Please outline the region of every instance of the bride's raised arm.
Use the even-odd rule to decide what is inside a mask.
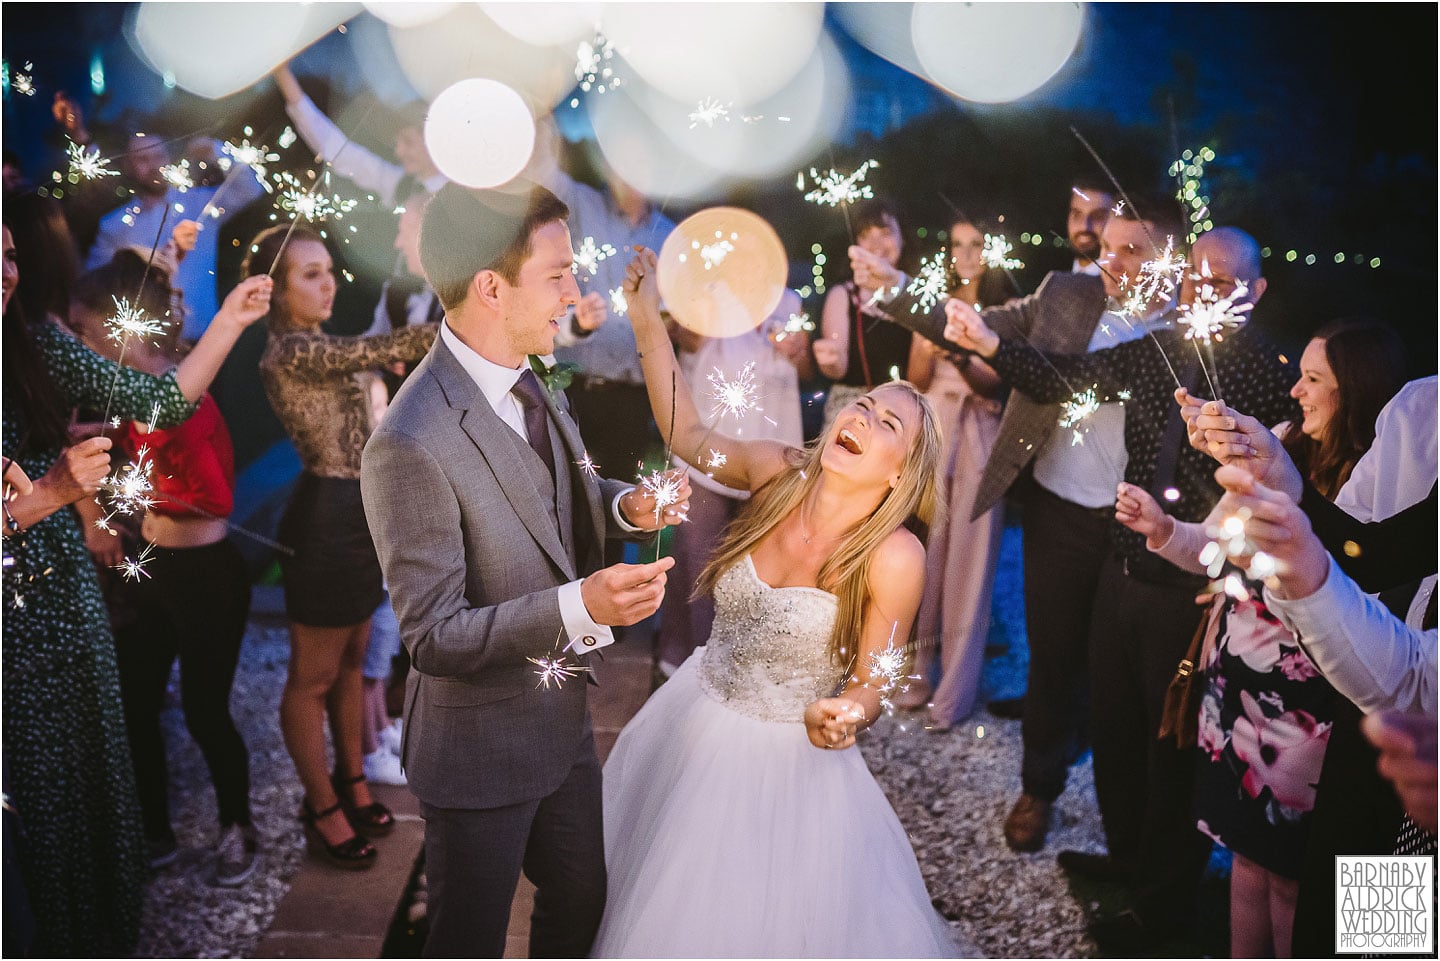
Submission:
[[[653,414],[662,437],[672,438],[672,452],[727,487],[755,491],[787,466],[788,445],[772,440],[741,440],[725,436],[705,425],[697,409],[695,399],[680,370],[659,307],[656,252],[640,247],[627,269],[625,287],[630,321],[633,327]]]

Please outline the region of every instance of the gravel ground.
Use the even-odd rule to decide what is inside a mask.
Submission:
[[[1073,886],[1055,864],[1054,853],[1066,847],[1104,851],[1103,835],[1093,797],[1093,779],[1089,756],[1073,768],[1068,787],[1058,803],[1047,849],[1034,854],[1015,854],[1004,846],[1001,822],[1019,791],[1020,723],[991,717],[982,707],[968,720],[941,734],[924,731],[913,714],[882,720],[862,741],[862,751],[909,833],[936,907],[989,957],[1091,957],[1096,948],[1085,932],[1086,914],[1120,905],[1119,893],[1099,886]],[[261,860],[255,876],[239,889],[221,889],[210,883],[216,828],[214,799],[202,758],[187,734],[174,697],[165,714],[172,781],[172,818],[183,851],[179,862],[161,871],[148,889],[140,955],[150,957],[242,957],[252,954],[298,868],[304,850],[296,817],[302,792],[275,722],[288,649],[285,628],[252,624],[246,636],[232,705],[251,754],[254,814],[261,842]],[[1006,527],[997,582],[991,642],[1009,643],[1007,653],[987,660],[979,702],[1023,693],[1028,656],[1024,640],[1018,527]]]

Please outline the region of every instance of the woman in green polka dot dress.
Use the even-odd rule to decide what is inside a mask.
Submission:
[[[241,332],[269,310],[269,277],[250,278],[230,293],[201,341],[175,371],[158,378],[114,365],[49,323],[28,323],[11,295],[18,280],[9,226],[3,230],[3,450],[36,482],[33,493],[9,501],[6,519],[7,586],[3,624],[3,746],[7,796],[20,815],[20,869],[38,928],[31,954],[42,956],[122,956],[133,952],[137,940],[146,860],[108,616],[76,514],[68,505],[85,495],[60,461],[68,442],[64,430],[71,410],[79,406],[168,428],[186,420]]]

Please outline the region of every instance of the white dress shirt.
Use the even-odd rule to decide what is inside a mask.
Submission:
[[[1384,520],[1424,499],[1437,480],[1437,382],[1437,377],[1432,376],[1409,382],[1384,407],[1377,419],[1374,443],[1356,464],[1335,500],[1336,505],[1356,519],[1367,522]]]
[[[512,369],[493,363],[466,345],[451,329],[447,320],[440,325],[440,337],[477,386],[496,415],[528,444],[523,408],[512,391],[526,367]],[[614,643],[613,629],[595,621],[585,607],[581,593],[582,577],[559,587],[558,600],[563,623],[569,642],[567,649],[579,643],[582,638],[593,637],[598,642],[584,645],[587,652]],[[639,530],[625,520],[619,509],[619,499],[629,490],[620,492],[612,502],[611,510],[621,527],[633,533]]]

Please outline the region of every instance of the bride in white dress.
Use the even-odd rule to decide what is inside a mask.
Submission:
[[[685,662],[623,730],[604,768],[604,833],[609,880],[605,914],[593,950],[596,957],[955,957],[962,951],[929,899],[906,833],[856,749],[855,734],[879,716],[881,677],[871,676],[872,657],[906,640],[921,598],[925,561],[922,544],[900,525],[911,515],[931,519],[940,435],[927,401],[907,382],[879,386],[841,411],[823,437],[803,451],[770,441],[740,441],[706,433],[679,372],[659,313],[654,253],[643,249],[628,271],[626,291],[654,413],[662,433],[669,434],[673,398],[675,452],[685,457],[702,446],[719,454],[715,479],[755,495],[723,537],[696,590],[714,592],[717,610],[711,639]]]

